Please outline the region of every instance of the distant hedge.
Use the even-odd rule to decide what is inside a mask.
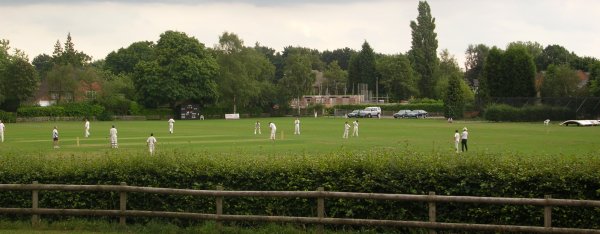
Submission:
[[[16,122],[16,119],[14,113],[10,112],[7,112],[0,110],[0,120],[4,123],[12,123]]]
[[[541,198],[549,194],[554,198],[600,200],[600,161],[596,155],[567,156],[476,154],[460,155],[424,154],[407,151],[401,152],[362,152],[316,155],[270,155],[256,156],[210,155],[203,153],[177,151],[160,153],[155,157],[148,157],[146,153],[117,152],[94,156],[86,155],[42,156],[0,155],[0,183],[28,183],[32,182],[66,184],[105,184],[116,185],[122,182],[137,186],[196,189],[213,189],[220,184],[227,190],[313,191],[322,186],[328,191],[344,191],[376,193],[423,194],[433,191],[440,195],[456,195],[529,198]],[[439,222],[457,222],[540,226],[543,222],[543,207],[528,206],[439,203],[437,207]],[[325,201],[327,217],[337,217],[427,221],[427,204],[416,202],[390,202],[369,200],[329,199]],[[316,199],[296,198],[226,198],[223,209],[225,214],[237,214],[311,216],[316,216]],[[127,209],[215,213],[214,198],[128,193]],[[40,207],[87,209],[119,209],[119,194],[107,192],[53,192],[40,192]],[[600,228],[600,209],[564,207],[553,207],[553,227]],[[31,191],[0,192],[0,207],[31,207]],[[43,216],[45,220],[57,219],[56,216]],[[146,219],[138,218],[132,222],[140,222]]]
[[[104,107],[95,104],[81,103],[69,103],[62,105],[58,106],[36,107],[22,107],[18,108],[17,113],[18,117],[42,117],[46,116],[57,117],[61,117],[65,116],[72,117],[90,117],[98,115],[104,111]]]
[[[519,122],[542,121],[546,119],[557,120],[562,120],[575,119],[575,112],[569,108],[563,107],[555,107],[543,105],[527,106],[520,108],[513,107],[505,104],[495,104],[486,108],[484,112],[484,119],[492,121],[506,121]]]

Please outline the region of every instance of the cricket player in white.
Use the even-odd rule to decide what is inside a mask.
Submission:
[[[84,126],[85,130],[85,136],[86,138],[89,137],[90,133],[89,131],[90,129],[90,123],[88,119],[86,117]]]
[[[58,146],[59,140],[59,134],[56,126],[55,125],[52,133],[53,141],[53,148],[55,149],[59,148],[59,144]]]
[[[259,136],[261,133],[261,125],[259,121],[258,120],[255,124],[254,132],[255,136],[258,132]]]
[[[352,135],[354,138],[354,136],[358,137],[359,121],[357,120],[356,119],[353,123],[353,131]]]
[[[112,127],[109,132],[110,136],[111,146],[111,148],[118,148],[117,135],[117,130],[113,124]]]
[[[0,121],[0,136],[1,142],[4,142],[4,133],[5,125],[3,124],[1,120]]]
[[[269,127],[271,131],[270,135],[270,139],[274,141],[275,140],[276,132],[276,125],[272,122],[270,122],[269,125]]]
[[[153,133],[151,133],[149,138],[147,140],[147,144],[149,148],[150,155],[152,156],[154,152],[155,146],[157,142],[156,138],[153,135]]]
[[[297,117],[296,120],[294,122],[294,127],[295,125],[294,131],[294,135],[300,135],[300,121]]]
[[[344,125],[344,129],[343,138],[345,139],[349,138],[348,137],[350,126],[347,121],[346,121]]]
[[[459,130],[455,130],[454,139],[456,153],[459,153],[459,144],[461,140],[461,136],[458,131]]]
[[[174,129],[174,122],[175,122],[173,118],[171,118],[168,120],[169,126],[169,133],[172,134]]]

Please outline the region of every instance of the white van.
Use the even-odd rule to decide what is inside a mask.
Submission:
[[[380,118],[381,116],[381,108],[379,107],[366,107],[365,109],[359,112],[359,117],[369,117],[367,118],[375,117]]]

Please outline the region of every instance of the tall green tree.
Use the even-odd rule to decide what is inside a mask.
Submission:
[[[216,61],[202,44],[195,37],[190,37],[184,33],[173,31],[167,31],[160,35],[160,38],[155,47],[155,58],[148,60],[140,61],[136,66],[132,77],[139,101],[149,107],[155,107],[159,105],[168,104],[173,108],[182,103],[188,101],[193,101],[202,103],[213,102],[216,98],[218,94],[216,79],[218,71],[218,65]]]
[[[321,59],[321,60],[327,64],[329,64],[334,61],[338,61],[337,62],[341,69],[346,70],[348,70],[348,68],[352,55],[356,54],[357,52],[347,47],[340,49],[336,49],[332,51],[327,50],[322,52]]]
[[[437,81],[434,88],[435,96],[436,99],[443,99],[447,97],[446,92],[447,92],[450,80],[453,77],[465,77],[459,66],[457,61],[455,57],[451,55],[447,49],[443,49],[440,53],[440,62],[439,67],[435,75]],[[474,98],[473,93],[469,85],[462,79],[458,79],[459,87],[461,90],[460,94],[463,95],[462,100],[466,102],[471,102]]]
[[[220,95],[219,102],[228,106],[233,106],[233,112],[237,114],[237,106],[247,107],[251,104],[260,106],[264,104],[263,97],[265,94],[265,89],[269,89],[274,77],[275,68],[264,54],[252,48],[245,47],[242,40],[236,34],[225,32],[219,38],[219,44],[216,49],[216,56],[220,68],[217,81],[219,87]]]
[[[146,61],[154,59],[154,43],[147,41],[141,41],[139,42],[135,42],[126,48],[120,48],[117,52],[113,51],[106,56],[104,65],[106,69],[107,69],[115,74],[132,74],[134,71],[136,65],[141,61]]]
[[[549,65],[554,64],[554,65],[569,64],[573,57],[567,49],[562,46],[558,45],[548,45],[543,51],[536,59],[536,63],[539,71],[545,71]]]
[[[465,52],[465,78],[469,83],[469,85],[474,86],[476,81],[479,83],[483,75],[483,68],[485,63],[485,59],[490,49],[489,47],[483,44],[478,44],[474,45],[470,44]]]
[[[360,83],[367,84],[369,89],[374,92],[377,89],[376,84],[377,83],[376,62],[375,54],[373,50],[370,46],[366,40],[362,45],[362,49],[354,56],[350,60],[348,71],[348,81],[352,87],[356,86]]]
[[[500,49],[494,46],[490,50],[485,60],[483,76],[480,81],[480,85],[478,91],[478,100],[485,104],[489,101],[491,97],[502,97],[508,92],[506,88],[510,87],[508,83],[504,78],[503,73],[503,54],[504,52]]]
[[[61,47],[58,40],[55,45],[55,49],[53,55],[53,60],[54,64],[65,65],[69,64],[75,67],[82,67],[85,65],[89,64],[91,60],[90,56],[82,52],[76,50],[74,42],[73,43],[72,39],[70,32],[67,36],[66,42],[64,43],[64,47]]]
[[[430,6],[426,1],[419,1],[418,10],[419,13],[416,21],[411,21],[410,25],[412,32],[412,43],[409,53],[413,67],[419,76],[419,87],[421,96],[429,98],[434,98],[435,94],[433,88],[436,83],[434,74],[435,74],[438,67],[437,49],[438,45],[437,37],[437,33],[435,33],[435,18],[432,17]]]
[[[579,78],[575,70],[571,69],[568,65],[557,65],[551,64],[544,75],[543,81],[541,89],[541,93],[543,97],[571,97],[576,96],[579,90],[579,86],[580,82]]]
[[[461,87],[461,77],[458,73],[454,73],[449,76],[447,89],[444,95],[443,102],[444,100],[444,114],[446,118],[456,118],[458,119],[463,117],[464,110],[465,104],[463,89]]]
[[[309,56],[300,52],[296,52],[287,55],[285,62],[284,72],[284,76],[280,81],[279,79],[279,84],[283,92],[285,92],[289,98],[288,100],[294,98],[300,99],[302,95],[309,94],[312,86],[315,81],[316,77],[315,73],[312,72],[311,65],[311,60]],[[300,112],[300,107],[298,104],[298,115]]]
[[[337,59],[329,63],[324,73],[325,84],[330,94],[338,95],[342,94],[346,91],[347,83],[348,72],[342,69],[338,64]]]
[[[379,84],[380,83],[385,94],[391,97],[393,102],[394,101],[406,100],[418,95],[418,89],[414,73],[407,57],[401,54],[397,55],[382,56],[377,59],[377,71],[380,76]]]
[[[536,68],[533,58],[529,53],[526,48],[518,47],[509,47],[504,54],[503,71],[503,80],[505,78],[507,87],[503,87],[506,92],[504,97],[534,97],[536,94],[535,84]]]
[[[69,102],[74,100],[75,92],[76,92],[78,83],[80,79],[80,69],[71,64],[61,65],[56,64],[47,74],[46,77],[48,84],[49,94],[52,99],[56,100],[56,104],[60,104],[64,102]]]
[[[10,42],[7,40],[0,40],[0,102],[2,109],[10,111],[16,111],[21,102],[28,99],[34,95],[38,88],[39,82],[37,73],[34,67],[27,60],[27,56],[20,50],[14,49],[12,54],[9,52],[10,48]]]

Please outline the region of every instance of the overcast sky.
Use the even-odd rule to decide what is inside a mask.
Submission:
[[[280,51],[286,46],[300,46],[318,49],[322,51],[347,47],[359,50],[365,39],[376,52],[388,54],[404,53],[410,49],[411,41],[410,20],[416,20],[418,0],[234,0],[223,1],[213,0],[150,0],[103,1],[49,0],[0,0],[0,39],[10,39],[11,46],[25,51],[31,59],[42,53],[52,54],[54,44],[58,40],[64,43],[67,33],[71,33],[76,49],[92,56],[94,60],[102,59],[109,53],[137,41],[157,41],[161,33],[167,30],[183,31],[211,48],[217,43],[219,35],[226,31],[236,33],[249,47],[256,42]],[[511,41],[536,41],[543,45],[558,44],[579,55],[600,58],[600,26],[597,22],[600,9],[600,1],[589,0],[429,0],[436,23],[439,46],[438,50],[447,49],[459,59],[459,66],[463,66],[464,52],[468,45],[481,43],[504,48]]]

